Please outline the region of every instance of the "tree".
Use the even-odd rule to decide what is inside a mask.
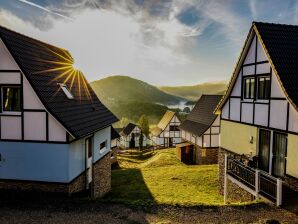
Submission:
[[[141,134],[139,140],[139,144],[141,150],[143,146],[143,133],[146,136],[150,135],[149,134],[149,122],[147,116],[143,114],[139,119],[138,124],[141,130]]]
[[[141,129],[143,134],[146,136],[150,135],[149,134],[149,123],[148,118],[147,116],[143,114],[139,119],[138,124]]]

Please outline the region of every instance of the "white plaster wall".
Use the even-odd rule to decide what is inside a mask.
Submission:
[[[289,127],[288,125],[289,131],[296,132],[298,133],[298,112],[294,109],[292,105],[290,105],[289,112]]]
[[[48,119],[49,137],[49,141],[66,141],[66,131],[62,126],[62,125],[55,120],[51,115],[48,115]]]
[[[101,158],[109,152],[111,148],[110,146],[111,134],[111,128],[110,126],[106,128],[95,133],[94,136],[94,145],[93,162],[95,162]],[[100,150],[100,144],[105,141],[107,141],[106,147],[105,148]]]
[[[271,89],[271,97],[280,97],[284,98],[285,96],[285,94],[284,94],[280,85],[277,79],[277,77],[275,73],[274,72],[273,70],[272,74]]]
[[[20,72],[9,73],[5,72],[1,72],[0,75],[0,83],[3,84],[21,84],[21,77],[20,79],[21,75]],[[0,57],[0,61],[2,60]]]
[[[256,37],[257,36],[254,36],[251,46],[250,46],[246,57],[244,61],[244,64],[253,63],[255,62],[255,49],[256,43],[255,45]]]
[[[259,40],[257,42],[258,47],[257,45],[257,62],[262,61],[268,60],[264,50]]]
[[[267,126],[268,124],[268,110],[269,106],[264,104],[256,104],[255,107],[255,124],[261,125],[263,126]]]
[[[27,140],[33,140],[46,141],[46,112],[24,112],[24,139]]]
[[[196,142],[197,145],[201,147],[202,147],[202,137],[197,137]]]
[[[258,64],[256,70],[256,72],[257,74],[270,73],[270,65],[269,63],[266,63],[262,64]]]
[[[210,135],[205,135],[204,133],[203,143],[203,147],[210,147]]]
[[[286,130],[287,116],[287,101],[283,100],[273,100],[271,101],[270,116],[270,127]]]
[[[241,80],[242,82],[241,78],[241,74],[239,74],[237,78],[236,82],[231,93],[231,96],[241,96]]]
[[[212,135],[211,138],[211,147],[219,147],[219,135]]]
[[[241,120],[242,122],[251,123],[253,122],[253,104],[249,103],[243,103],[242,106],[242,116]]]
[[[1,121],[1,137],[2,139],[6,139],[21,140],[22,138],[21,117],[9,116],[2,116],[0,117]]]
[[[229,98],[224,105],[222,111],[221,115],[223,119],[229,119]]]
[[[240,99],[236,98],[231,98],[230,101],[231,101],[230,106],[231,106],[230,115],[230,119],[237,121],[240,121]]]
[[[249,65],[251,66],[247,66],[243,67],[243,76],[254,75],[255,73],[255,66],[253,65]]]

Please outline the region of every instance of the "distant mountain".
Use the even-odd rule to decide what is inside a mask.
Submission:
[[[176,111],[184,109],[184,103],[191,101],[195,101],[204,93],[214,94],[221,93],[225,90],[226,86],[225,82],[215,83],[206,83],[193,86],[171,87],[161,87],[159,88],[142,81],[126,76],[112,76],[89,83],[101,101],[120,119],[136,123],[141,115],[144,114],[148,116],[150,124],[156,124],[168,108],[171,108]],[[115,126],[120,126],[120,122]]]
[[[223,94],[227,87],[227,83],[223,81],[221,82],[212,82],[204,83],[192,86],[179,86],[175,87],[165,86],[159,87],[159,89],[169,94],[175,95],[180,97],[185,98],[191,101],[197,101],[203,93],[204,94]]]
[[[182,101],[187,101],[183,97],[177,96],[172,95],[163,91],[156,87],[140,80],[135,79],[127,76],[111,76],[106,78],[92,82],[90,83],[95,93],[99,96],[101,100],[108,103],[116,100],[119,101],[135,101],[161,104],[170,105],[178,104]]]

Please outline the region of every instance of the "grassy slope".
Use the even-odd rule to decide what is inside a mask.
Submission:
[[[143,154],[133,151],[119,156],[120,165],[121,169],[112,170],[112,192],[106,196],[104,200],[114,202],[119,202],[127,204],[136,205],[154,204],[177,205],[189,206],[200,205],[223,205],[223,197],[218,194],[217,183],[217,176],[218,170],[217,165],[197,166],[187,166],[177,160],[175,156],[175,149],[166,149],[155,153],[149,152]]]
[[[180,97],[174,96],[170,94],[164,92],[159,89],[158,88],[140,80],[134,79],[130,77],[126,76],[112,76],[96,81],[90,83],[92,87],[95,92],[104,102],[109,101],[117,100],[118,101],[130,101],[130,100],[134,101],[155,103],[168,104],[174,104],[179,103],[180,100],[185,100]]]
[[[196,101],[203,94],[223,94],[227,86],[227,82],[217,82],[215,83],[205,83],[192,86],[180,86],[174,87],[164,86],[159,88],[162,90],[170,94],[179,96],[187,99],[192,101]]]

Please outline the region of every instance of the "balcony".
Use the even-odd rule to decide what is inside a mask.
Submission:
[[[257,198],[261,197],[262,198],[270,201],[274,203],[279,207],[282,203],[282,180],[274,177],[267,173],[263,171],[249,167],[244,164],[238,160],[232,158],[226,155],[225,161],[226,163],[226,171],[225,169],[226,174],[225,176],[233,182],[253,195]],[[225,179],[225,191],[226,192],[227,182]],[[225,192],[225,200],[226,200],[226,193]]]

